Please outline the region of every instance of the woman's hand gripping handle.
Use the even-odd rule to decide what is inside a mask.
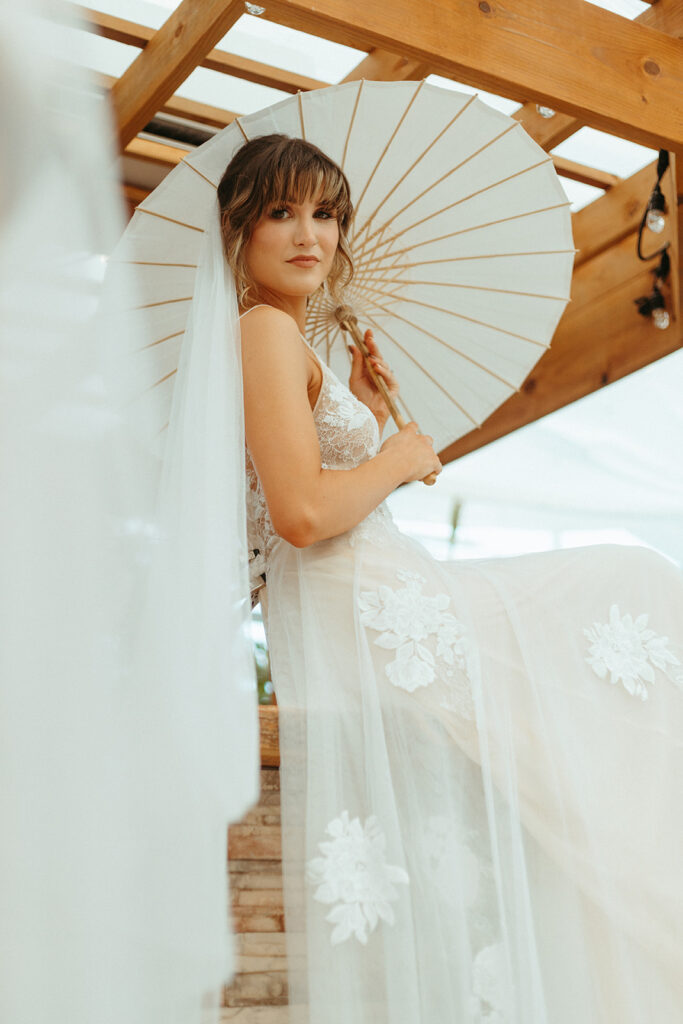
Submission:
[[[381,449],[392,443],[402,446],[401,454],[407,461],[411,475],[407,476],[404,482],[421,479],[426,485],[433,485],[443,467],[432,448],[433,438],[428,435],[421,435],[416,422],[407,423],[400,413],[383,377],[386,374],[396,387],[394,376],[384,368],[373,340],[371,331],[367,331],[365,339],[361,334],[356,316],[349,306],[340,306],[335,311],[335,317],[342,330],[350,333],[363,357],[366,372],[381,397],[400,431],[385,442]],[[423,471],[417,470],[414,476],[414,466],[427,466]],[[372,353],[365,341],[369,341],[373,348]],[[368,399],[362,399],[369,405]]]
[[[401,462],[406,468],[405,482],[421,480],[428,485],[432,485],[443,468],[441,463],[432,446],[433,438],[419,433],[418,425],[413,421],[405,423],[400,416],[401,421],[398,432],[390,436],[382,445],[381,450],[392,448],[400,453]]]

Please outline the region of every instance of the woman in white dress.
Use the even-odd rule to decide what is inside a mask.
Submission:
[[[340,300],[352,270],[346,235],[352,211],[347,182],[341,170],[312,144],[283,136],[265,136],[245,144],[232,159],[218,188],[226,255],[235,279],[240,308],[253,595],[262,601],[279,712],[284,886],[291,1021],[313,1024],[637,1024],[683,1020],[683,814],[683,575],[670,561],[645,548],[605,545],[501,559],[441,563],[397,529],[383,500],[398,486],[442,469],[429,438],[411,423],[381,443],[387,412],[354,345],[348,388],[305,341],[307,298],[323,285]],[[365,334],[376,368],[395,397],[399,387],[369,332]]]

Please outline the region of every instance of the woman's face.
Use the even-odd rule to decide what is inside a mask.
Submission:
[[[255,226],[245,249],[246,264],[255,282],[263,289],[276,294],[301,297],[311,295],[327,277],[331,270],[339,238],[339,229],[336,217],[310,199],[301,204],[291,202],[273,206],[265,211]],[[306,262],[301,257],[313,257]]]

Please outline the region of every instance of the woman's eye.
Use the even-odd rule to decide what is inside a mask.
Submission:
[[[273,208],[270,213],[270,216],[276,219],[284,219],[278,215],[280,214],[284,214],[289,212],[287,208],[283,207],[279,208]],[[334,212],[324,209],[317,210],[315,215],[317,216],[321,214],[327,219],[335,218],[336,214]]]

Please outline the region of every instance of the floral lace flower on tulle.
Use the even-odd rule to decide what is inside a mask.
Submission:
[[[426,856],[428,867],[428,875],[439,891],[441,898],[452,906],[470,908],[476,902],[479,891],[480,879],[480,870],[478,858],[460,833],[453,818],[445,815],[431,815],[421,830],[420,842]],[[454,879],[458,879],[458,884],[454,886]]]
[[[380,918],[392,926],[396,922],[392,902],[400,896],[393,883],[409,884],[409,875],[401,867],[387,863],[385,855],[386,838],[374,815],[367,818],[364,827],[357,816],[350,821],[348,811],[344,810],[339,817],[330,821],[325,830],[332,840],[318,843],[323,856],[310,859],[306,867],[306,881],[318,886],[313,897],[323,904],[335,904],[325,918],[336,926],[331,933],[331,944],[336,945],[353,936],[364,945],[368,943],[368,931],[374,931]]]
[[[651,629],[646,628],[650,615],[643,613],[634,620],[630,614],[621,615],[619,608],[615,603],[609,610],[609,623],[594,623],[592,627],[583,630],[591,645],[586,660],[600,679],[609,677],[612,684],[621,682],[627,692],[643,701],[648,699],[649,693],[646,685],[655,683],[655,669],[659,669],[683,689],[683,673],[680,661],[668,647],[669,639],[665,636],[659,636]]]
[[[448,610],[452,598],[445,592],[430,596],[421,593],[425,578],[415,572],[399,569],[396,573],[397,578],[406,583],[404,587],[395,589],[383,584],[375,591],[361,591],[358,600],[362,624],[381,633],[374,641],[377,646],[396,651],[396,656],[385,666],[385,673],[392,684],[409,692],[430,684],[440,669],[448,676],[453,676],[454,666],[465,674],[467,670],[467,646],[464,626]],[[431,638],[431,648],[424,642]]]
[[[472,966],[472,991],[470,1006],[472,1024],[511,1024],[513,1017],[512,999],[508,976],[505,952],[502,942],[485,946],[476,956]]]

